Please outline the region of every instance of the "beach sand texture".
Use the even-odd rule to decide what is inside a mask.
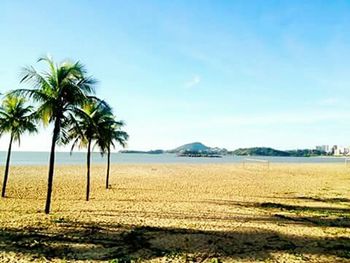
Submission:
[[[239,164],[207,164],[199,165],[163,164],[139,165],[111,165],[110,190],[105,189],[105,165],[92,165],[91,201],[85,202],[85,165],[56,166],[52,207],[52,214],[47,216],[43,212],[46,194],[47,166],[11,166],[6,199],[0,200],[0,262],[54,261],[63,262],[87,261],[126,262],[132,260],[139,262],[350,262],[350,169],[341,164],[272,164],[269,169],[261,165],[250,165],[244,168]],[[1,176],[4,168],[0,167]]]

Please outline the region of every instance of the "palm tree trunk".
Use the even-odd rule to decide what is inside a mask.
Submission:
[[[2,196],[4,199],[5,195],[7,182],[8,178],[9,168],[11,152],[12,144],[13,140],[13,136],[11,133],[11,135],[8,151],[6,165],[4,176],[4,179],[2,189]]]
[[[55,148],[60,129],[60,118],[58,117],[56,117],[55,123],[52,140],[51,150],[50,155],[49,166],[48,179],[47,196],[45,208],[45,213],[48,214],[50,213],[51,197],[52,193],[52,189],[54,172],[55,152]]]
[[[107,158],[107,167],[106,182],[106,189],[110,188],[109,187],[109,181],[110,165],[110,149],[108,149]]]
[[[91,140],[89,140],[88,144],[87,161],[87,180],[86,197],[86,201],[89,201],[90,189],[90,167],[91,151]]]

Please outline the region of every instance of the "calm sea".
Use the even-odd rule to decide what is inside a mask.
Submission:
[[[201,163],[240,163],[247,157],[231,156],[225,156],[221,158],[211,158],[179,157],[174,154],[137,154],[115,153],[111,153],[111,163],[188,163],[192,164]],[[11,159],[11,165],[47,165],[49,158],[49,152],[12,152]],[[248,157],[250,158],[268,160],[272,163],[344,163],[345,158],[337,157],[338,158],[330,157]],[[76,152],[71,155],[67,152],[56,152],[56,164],[85,164],[86,160],[86,153],[82,152]],[[106,163],[106,158],[101,156],[99,153],[92,153],[92,163]],[[0,150],[0,165],[4,165],[6,160],[6,152]]]

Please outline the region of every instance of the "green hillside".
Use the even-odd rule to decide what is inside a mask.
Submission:
[[[267,147],[255,147],[251,148],[240,148],[231,152],[231,154],[239,156],[266,156],[295,157],[304,157],[319,156],[326,155],[326,153],[318,150],[310,149],[294,150],[282,151]]]
[[[233,155],[246,156],[290,156],[290,153],[283,151],[282,151],[267,147],[255,147],[251,148],[240,148],[232,152]]]

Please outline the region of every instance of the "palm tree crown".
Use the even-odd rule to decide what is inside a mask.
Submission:
[[[129,137],[127,133],[120,129],[126,124],[122,121],[116,121],[114,116],[109,117],[111,118],[105,120],[99,127],[99,136],[96,141],[96,143],[99,147],[101,149],[101,153],[104,154],[111,150],[111,148],[115,148],[116,147],[115,142],[122,146],[124,148]]]
[[[37,131],[35,123],[35,118],[36,116],[33,112],[33,106],[25,106],[25,99],[21,97],[13,95],[9,95],[5,97],[5,98],[0,109],[0,136],[4,133],[10,133],[10,139],[7,157],[3,183],[2,188],[2,197],[5,197],[6,187],[8,178],[10,161],[12,142],[16,141],[20,142],[21,135],[26,132],[33,133]]]
[[[79,62],[71,63],[73,62],[66,61],[58,65],[49,57],[43,57],[38,60],[38,62],[43,61],[48,64],[49,70],[41,73],[36,70],[32,67],[28,67],[24,68],[21,82],[26,82],[32,85],[33,89],[19,89],[14,91],[14,93],[23,94],[33,99],[33,101],[39,103],[39,106],[37,112],[45,125],[56,120],[59,120],[58,126],[59,132],[57,135],[56,142],[64,143],[66,138],[66,129],[69,122],[69,114],[75,111],[79,106],[83,105],[89,96],[94,93],[94,85],[96,84],[96,80],[91,77],[86,77],[86,71],[83,65]]]
[[[20,144],[20,138],[23,133],[27,132],[32,133],[37,131],[37,129],[34,121],[35,117],[35,114],[33,114],[33,106],[25,106],[25,99],[21,97],[13,95],[9,95],[5,97],[5,98],[0,109],[0,136],[4,133],[10,133],[14,141],[18,141]]]
[[[87,99],[80,109],[76,109],[74,117],[72,114],[70,117],[70,121],[71,125],[68,134],[68,141],[73,140],[71,151],[77,146],[81,148],[87,147],[89,141],[96,141],[100,136],[100,126],[110,118],[111,114],[111,110],[108,104],[103,101],[96,99]]]

